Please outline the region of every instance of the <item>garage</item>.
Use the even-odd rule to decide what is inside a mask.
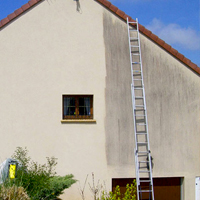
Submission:
[[[154,195],[156,200],[182,200],[182,188],[183,178],[181,177],[164,177],[160,178],[155,178],[153,179],[154,187]],[[132,183],[134,179],[132,178],[115,178],[113,179],[112,180],[112,191],[114,191],[117,185],[119,185],[121,189],[121,192],[123,195],[126,190],[126,185]],[[148,196],[143,195],[142,200],[149,200]]]

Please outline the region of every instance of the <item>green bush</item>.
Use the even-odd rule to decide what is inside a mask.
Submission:
[[[136,182],[134,179],[133,184],[128,185],[130,184],[127,184],[126,187],[126,192],[123,194],[121,193],[120,188],[119,186],[116,186],[115,190],[116,191],[107,193],[106,191],[102,191],[101,197],[97,200],[136,200]]]
[[[61,194],[63,194],[64,190],[68,188],[77,181],[73,179],[73,175],[60,176],[56,176],[55,167],[57,165],[56,158],[52,157],[51,158],[47,158],[47,163],[42,165],[37,163],[38,162],[31,161],[31,159],[28,155],[28,151],[25,147],[25,149],[18,147],[12,157],[12,158],[17,160],[19,161],[21,165],[17,170],[17,175],[15,179],[7,181],[8,182],[19,187],[23,187],[26,191],[31,200],[38,200],[43,199],[48,200],[55,199]],[[8,183],[4,183],[5,185]]]

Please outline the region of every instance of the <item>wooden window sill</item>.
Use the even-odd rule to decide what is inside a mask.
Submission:
[[[62,122],[60,123],[96,123],[96,120],[92,119],[65,119],[60,121]]]

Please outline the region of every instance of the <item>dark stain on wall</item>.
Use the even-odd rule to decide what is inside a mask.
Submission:
[[[117,18],[113,20],[112,16],[105,11],[103,16],[104,30],[104,38],[106,58],[106,86],[105,90],[106,112],[105,123],[106,145],[106,151],[107,161],[108,165],[119,165],[134,164],[134,140],[133,119],[132,112],[131,89],[131,74],[130,61],[128,40],[127,25],[119,19]]]

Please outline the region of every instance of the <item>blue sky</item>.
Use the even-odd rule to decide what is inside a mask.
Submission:
[[[200,0],[111,0],[109,1],[129,15],[134,19],[138,18],[139,22],[169,44],[196,64],[200,67]],[[0,0],[0,19],[2,19],[24,4],[28,2],[28,0]]]

